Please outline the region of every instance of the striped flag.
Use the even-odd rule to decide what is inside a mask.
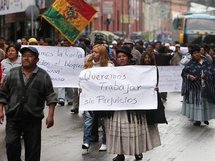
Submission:
[[[79,35],[91,20],[93,16],[97,11],[87,3],[83,0],[55,0],[55,1],[51,6],[42,16],[45,20],[46,20],[53,26],[66,38],[72,43],[77,39]]]

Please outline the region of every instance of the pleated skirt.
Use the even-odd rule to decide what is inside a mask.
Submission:
[[[126,111],[116,111],[114,114],[113,118],[107,119],[105,120],[106,132],[107,152],[113,154],[118,154],[131,155],[140,154],[147,151],[152,149],[157,146],[161,145],[160,137],[157,125],[147,125],[146,119],[144,116],[142,119],[142,124],[138,123],[137,119],[135,115],[131,115],[131,119],[132,121],[133,122],[129,123],[127,113]]]
[[[210,102],[208,102],[207,98],[205,98],[201,96],[200,98],[201,99],[197,101],[197,98],[196,98],[194,93],[192,92],[190,92],[189,101],[186,101],[184,95],[182,107],[181,114],[186,116],[192,121],[207,121],[215,118],[215,104]],[[187,103],[189,102],[195,102],[193,103]],[[199,103],[194,103],[197,102]]]

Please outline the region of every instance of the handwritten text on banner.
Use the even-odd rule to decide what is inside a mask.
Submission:
[[[182,87],[182,79],[181,77],[182,67],[178,66],[160,66],[158,67],[159,73],[159,92],[180,92]]]
[[[76,47],[67,47],[47,46],[33,46],[38,49],[39,53],[39,59],[38,66],[42,68],[48,72],[52,80],[54,87],[79,87],[79,77],[78,77],[80,73],[83,69],[84,61],[84,50],[80,48]],[[27,46],[22,46],[25,47]]]
[[[157,94],[155,90],[156,85],[157,81],[157,70],[155,66],[125,66],[123,67],[102,67],[94,68],[83,70],[80,74],[80,86],[82,90],[80,97],[80,110],[92,111],[93,110],[126,110],[131,109],[129,110],[148,109],[157,109]]]

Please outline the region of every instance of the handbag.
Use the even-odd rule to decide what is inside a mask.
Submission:
[[[159,123],[164,123],[168,124],[167,120],[166,119],[165,112],[165,108],[162,101],[159,92],[158,95],[158,108],[155,110],[147,110],[146,113],[147,124],[150,125],[156,124]]]

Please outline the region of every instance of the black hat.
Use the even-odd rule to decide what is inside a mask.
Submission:
[[[25,47],[21,48],[20,53],[23,54],[24,54],[25,51],[31,51],[33,55],[34,54],[37,58],[39,56],[39,52],[38,51],[35,47],[29,46],[30,47]]]
[[[122,47],[117,49],[116,51],[117,55],[120,51],[121,52],[127,55],[129,59],[130,57],[130,59],[134,56],[132,56],[130,48],[126,46],[122,46]]]

